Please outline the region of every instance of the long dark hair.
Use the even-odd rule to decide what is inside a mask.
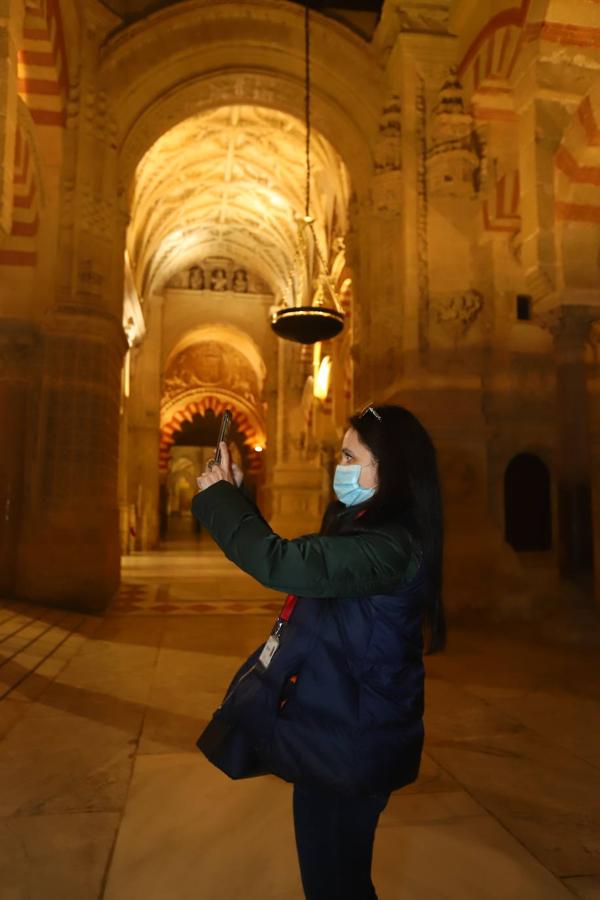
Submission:
[[[365,505],[364,524],[400,519],[415,533],[422,546],[426,591],[424,625],[429,634],[428,655],[443,650],[446,644],[446,623],[442,595],[443,539],[443,511],[435,448],[428,433],[417,417],[404,407],[397,405],[370,406],[362,413],[351,417],[350,424],[378,462],[378,487],[376,493]]]

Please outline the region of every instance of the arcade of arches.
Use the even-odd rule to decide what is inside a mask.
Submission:
[[[121,556],[167,545],[193,530],[188,508],[197,473],[215,440],[221,410],[232,408],[234,451],[262,510],[280,534],[314,531],[329,496],[332,467],[348,415],[367,401],[403,403],[430,429],[438,451],[446,514],[446,603],[450,614],[529,619],[574,595],[557,588],[568,583],[592,604],[600,598],[600,27],[597,3],[557,0],[442,0],[435,4],[399,0],[315,9],[312,16],[312,192],[317,242],[342,301],[347,322],[341,336],[314,349],[279,340],[270,329],[270,312],[283,304],[310,302],[316,262],[297,260],[297,222],[304,205],[303,9],[295,2],[93,0],[6,0],[0,24],[0,423],[0,591],[2,596],[96,612],[104,610],[118,588]],[[328,356],[330,383],[316,396],[318,363]]]

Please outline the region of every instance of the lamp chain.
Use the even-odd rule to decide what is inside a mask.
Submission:
[[[311,166],[310,149],[311,127],[311,80],[310,57],[311,44],[310,43],[310,15],[309,0],[305,0],[305,19],[304,23],[305,39],[305,118],[306,140],[306,183],[305,206],[305,215],[308,219],[310,215],[311,185]]]

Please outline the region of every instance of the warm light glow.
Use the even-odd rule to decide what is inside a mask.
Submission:
[[[332,361],[330,356],[325,356],[321,361],[314,387],[314,395],[317,399],[324,400],[326,399],[329,391],[331,372]]]
[[[290,299],[289,272],[297,268],[297,227],[293,217],[302,207],[302,190],[305,184],[306,133],[304,121],[281,111],[253,105],[227,105],[193,114],[162,134],[139,162],[136,171],[127,241],[138,292],[144,297],[160,291],[173,275],[207,257],[231,257],[269,284],[276,295]],[[339,156],[326,139],[315,129],[311,138],[314,166],[312,217],[322,251],[328,256],[328,234],[346,231],[346,211],[349,198],[349,177]],[[308,270],[296,286],[300,299],[307,301],[313,273]],[[321,181],[327,184],[327,191],[320,189]]]
[[[317,383],[319,368],[321,363],[322,343],[320,342],[315,342],[313,349],[313,356],[312,367],[313,383]]]
[[[263,448],[264,449],[261,445],[257,444],[254,448],[255,452],[259,453],[263,452]]]
[[[125,355],[124,368],[124,376],[123,381],[124,395],[127,399],[130,395],[130,377],[131,369],[130,364],[131,356],[131,352],[132,351],[128,350]]]
[[[287,201],[278,193],[272,190],[267,191],[268,196],[271,201],[272,205],[277,208],[282,209],[286,208],[288,205]]]

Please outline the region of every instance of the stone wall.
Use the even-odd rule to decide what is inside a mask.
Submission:
[[[197,328],[229,324],[255,344],[266,370],[261,396],[241,412],[264,426],[267,442],[262,499],[281,531],[313,529],[329,494],[329,471],[351,407],[369,401],[402,403],[420,416],[436,441],[447,518],[446,581],[448,607],[454,615],[537,616],[559,601],[561,582],[589,597],[600,568],[597,414],[600,202],[600,83],[597,74],[600,32],[591,4],[575,3],[560,15],[527,3],[496,5],[493,17],[466,0],[434,6],[387,0],[370,42],[317,12],[313,14],[313,123],[317,164],[314,185],[322,247],[336,285],[344,293],[349,328],[320,353],[333,357],[333,383],[326,399],[312,397],[313,353],[276,341],[268,327],[269,307],[285,301],[294,220],[277,211],[268,220],[268,252],[261,256],[260,214],[249,216],[247,194],[232,228],[201,176],[169,197],[169,224],[181,217],[181,236],[162,225],[135,185],[150,185],[147,153],[175,127],[207,116],[199,145],[210,140],[208,123],[233,129],[227,142],[222,182],[259,184],[264,160],[236,152],[235,120],[217,111],[248,108],[244,136],[277,112],[282,130],[303,117],[303,10],[295,4],[178,4],[129,24],[93,0],[87,4],[49,3],[39,23],[17,3],[8,4],[0,69],[0,425],[9,437],[0,453],[1,591],[10,595],[95,610],[104,608],[119,581],[119,545],[126,550],[130,506],[140,503],[141,547],[157,541],[162,380],[172,350]],[[523,452],[539,456],[550,473],[553,546],[532,576],[529,560],[505,542],[504,475],[510,460]],[[271,292],[194,290],[173,284],[178,241],[188,240],[180,267],[225,250]],[[281,157],[293,144],[280,137],[259,189],[273,200],[279,180],[302,214],[302,159]],[[206,246],[195,248],[188,230],[207,224]],[[309,297],[313,271],[308,266],[300,285]]]

